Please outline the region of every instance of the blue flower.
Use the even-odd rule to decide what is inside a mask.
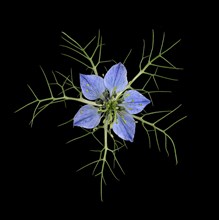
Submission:
[[[127,71],[125,67],[121,62],[112,66],[107,72],[104,78],[96,75],[90,75],[80,74],[80,86],[82,90],[83,95],[89,100],[95,100],[96,103],[100,105],[100,107],[95,107],[91,105],[85,105],[81,107],[74,117],[73,121],[73,125],[89,129],[91,129],[99,125],[102,117],[105,117],[108,123],[115,133],[121,138],[125,140],[133,142],[135,131],[136,125],[134,120],[132,114],[136,114],[141,112],[151,101],[135,90],[126,90],[128,84],[127,75]]]

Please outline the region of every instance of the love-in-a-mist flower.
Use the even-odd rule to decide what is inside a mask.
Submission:
[[[73,121],[73,125],[85,128],[90,129],[94,128],[99,125],[100,121],[104,116],[105,123],[108,123],[110,129],[121,138],[125,140],[133,142],[134,137],[135,133],[136,124],[134,119],[132,115],[139,113],[144,109],[146,105],[151,101],[135,90],[127,90],[128,88],[127,71],[125,67],[121,62],[112,66],[107,72],[104,78],[96,75],[90,75],[80,74],[80,86],[82,90],[83,95],[89,100],[95,100],[96,104],[99,104],[99,106],[87,105],[82,106],[79,110],[74,117]]]

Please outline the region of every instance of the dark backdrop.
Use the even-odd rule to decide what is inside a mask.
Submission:
[[[176,209],[179,215],[187,213],[193,209],[193,201],[195,197],[194,184],[194,170],[193,155],[195,147],[193,136],[194,99],[196,91],[194,87],[195,63],[194,59],[196,39],[198,31],[196,11],[184,4],[175,5],[161,4],[151,5],[147,2],[139,4],[126,4],[120,5],[107,2],[99,5],[91,5],[75,3],[48,5],[37,3],[29,6],[25,5],[16,6],[20,9],[9,13],[12,18],[6,27],[8,49],[6,54],[8,59],[6,75],[8,80],[6,85],[10,85],[8,102],[9,116],[5,129],[8,133],[5,148],[7,152],[5,165],[7,177],[7,198],[5,203],[12,207],[10,213],[17,213],[17,215],[36,215],[45,212],[50,215],[55,213],[67,214],[77,220],[75,213],[79,211],[82,215],[93,212],[94,216],[106,211],[104,215],[120,213],[126,214],[130,212],[147,216],[161,212],[168,217]],[[71,67],[75,71],[82,71],[75,63],[60,55],[61,30],[65,32],[82,43],[86,43],[89,39],[97,34],[98,29],[100,29],[106,49],[104,56],[108,58],[114,58],[118,61],[123,60],[130,48],[136,49],[127,62],[127,69],[135,71],[137,57],[134,56],[141,53],[143,38],[147,41],[149,47],[151,40],[151,31],[154,29],[158,44],[162,33],[166,32],[166,43],[170,44],[181,38],[180,44],[168,54],[172,62],[185,69],[181,71],[174,71],[179,81],[175,83],[164,82],[162,85],[169,88],[174,92],[171,103],[167,103],[164,98],[157,98],[157,105],[172,107],[183,103],[182,109],[176,115],[182,116],[187,115],[187,119],[181,122],[172,129],[170,133],[175,141],[178,154],[179,164],[175,166],[173,154],[168,158],[163,148],[160,153],[155,145],[148,149],[147,140],[138,128],[134,144],[128,144],[128,150],[120,151],[119,158],[126,173],[125,176],[117,170],[120,181],[116,181],[112,176],[107,174],[108,185],[103,189],[104,203],[100,203],[99,188],[99,178],[91,175],[92,169],[86,169],[77,173],[76,169],[95,158],[93,153],[89,152],[94,142],[89,138],[66,145],[65,143],[75,135],[81,134],[79,128],[72,128],[71,124],[58,128],[56,125],[74,116],[78,106],[70,104],[68,109],[64,109],[63,105],[55,105],[50,107],[37,118],[32,129],[28,124],[33,111],[32,107],[16,114],[12,113],[22,105],[31,100],[31,95],[26,85],[30,85],[43,96],[46,91],[46,85],[39,67],[40,64],[48,74],[52,70],[58,70],[62,72],[68,72]]]

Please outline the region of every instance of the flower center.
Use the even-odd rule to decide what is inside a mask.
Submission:
[[[123,99],[118,99],[117,101],[116,96],[117,95],[114,91],[111,97],[108,90],[105,90],[105,91],[100,99],[96,100],[96,103],[102,105],[99,108],[99,112],[104,114],[108,118],[110,123],[113,123],[116,119],[116,115],[117,111],[120,111],[124,109],[121,105],[120,107],[119,104],[123,102]]]
[[[117,107],[118,104],[116,100],[109,100],[109,101],[105,103],[105,104],[107,111],[114,111],[118,108]]]
[[[99,112],[109,113],[111,112],[115,112],[118,108],[119,110],[118,101],[113,98],[115,97],[111,97],[111,98],[103,100],[102,99],[96,100],[96,103],[101,104],[100,108],[99,106]]]

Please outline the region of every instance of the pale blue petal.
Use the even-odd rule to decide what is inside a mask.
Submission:
[[[125,109],[128,113],[132,114],[136,114],[142,111],[151,101],[144,96],[142,94],[135,90],[129,90],[125,92],[123,96],[124,100],[120,106],[126,107],[125,108]]]
[[[116,93],[120,92],[124,90],[128,83],[127,78],[127,71],[125,67],[122,63],[118,63],[118,64],[113,65],[107,72],[104,78],[104,83],[106,88],[109,90],[110,94],[111,96],[113,92],[117,92]]]
[[[90,75],[80,74],[80,86],[82,90],[83,95],[88,99],[91,100],[95,100],[99,98],[102,98],[102,94],[105,90],[104,82],[102,77],[95,75]]]
[[[89,129],[96,127],[100,122],[101,118],[101,114],[99,113],[98,112],[98,108],[96,108],[90,105],[85,105],[81,107],[74,117],[73,122],[73,126],[77,126]]]
[[[136,125],[134,120],[132,116],[124,111],[122,112],[117,113],[117,118],[115,123],[114,121],[113,127],[113,131],[121,138],[128,141],[133,142],[133,138],[134,139]]]

